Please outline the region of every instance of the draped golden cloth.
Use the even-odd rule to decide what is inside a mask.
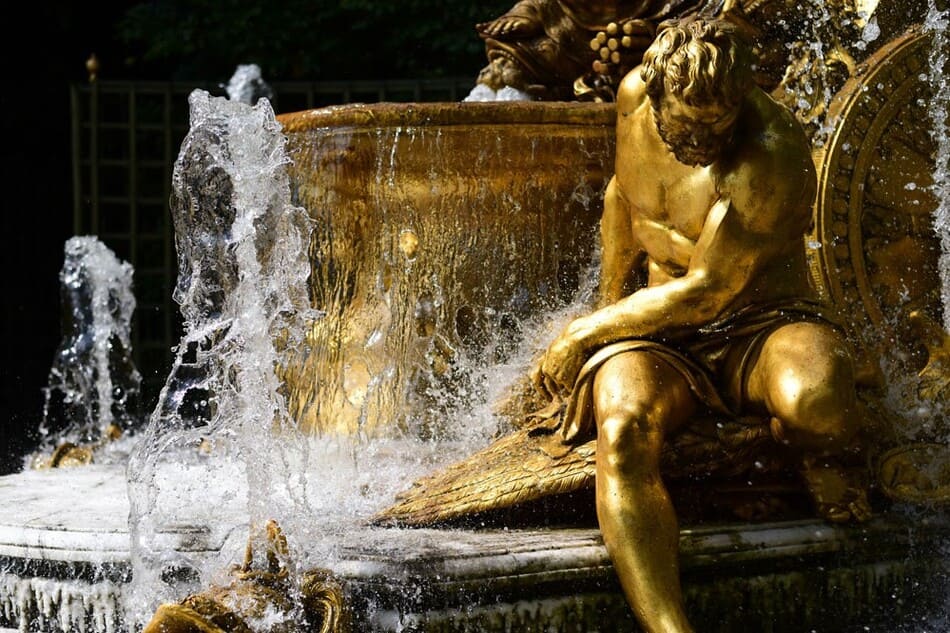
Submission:
[[[841,325],[827,306],[809,300],[792,300],[774,304],[749,306],[679,339],[672,337],[662,340],[633,339],[612,343],[596,351],[581,369],[573,390],[566,402],[557,403],[534,416],[540,420],[557,417],[560,422],[560,431],[566,444],[584,443],[595,435],[596,429],[593,418],[593,384],[596,373],[606,361],[620,354],[632,352],[649,353],[666,362],[683,376],[698,401],[710,411],[733,417],[741,416],[745,401],[746,376],[763,342],[770,333],[784,325],[801,322],[824,323],[840,329]]]

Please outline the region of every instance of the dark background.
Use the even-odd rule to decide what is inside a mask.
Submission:
[[[368,0],[258,2],[231,0],[155,1],[143,3],[103,1],[93,3],[39,2],[18,4],[17,17],[8,14],[2,36],[4,72],[0,103],[3,130],[2,233],[2,310],[0,382],[0,474],[20,470],[21,456],[36,445],[35,433],[42,415],[43,389],[60,337],[59,273],[64,242],[73,235],[69,83],[88,81],[85,61],[93,52],[100,59],[100,78],[226,82],[239,63],[259,63],[266,81],[470,77],[474,78],[485,62],[483,45],[473,25],[500,15],[514,2],[463,2],[456,0],[405,0],[390,3]]]

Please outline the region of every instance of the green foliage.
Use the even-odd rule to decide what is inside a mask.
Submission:
[[[174,79],[228,78],[238,63],[258,63],[268,81],[370,78],[429,77],[475,75],[485,62],[483,43],[474,30],[474,24],[500,16],[514,3],[510,0],[470,3],[459,0],[399,0],[393,3],[376,0],[283,0],[271,3],[249,0],[156,0],[131,6],[118,24],[118,37],[139,52],[136,63],[149,69],[152,74],[163,72]]]

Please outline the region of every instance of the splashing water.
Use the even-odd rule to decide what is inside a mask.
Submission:
[[[85,442],[98,440],[106,436],[111,425],[124,431],[138,425],[141,377],[131,358],[131,320],[136,304],[132,289],[133,270],[131,264],[119,260],[112,251],[93,236],[76,236],[65,242],[63,267],[60,273],[63,338],[52,365],[45,394],[44,414],[40,429],[48,444],[56,444],[62,441]]]
[[[256,64],[247,64],[238,66],[226,86],[226,91],[229,99],[250,105],[254,105],[259,100],[263,98],[273,101],[274,95],[271,86],[263,80],[261,68]]]
[[[947,51],[950,47],[947,31],[949,17],[947,10],[938,10],[935,0],[929,0],[927,17],[924,25],[925,31],[932,36],[933,42],[930,51],[929,83],[935,90],[934,98],[929,107],[931,118],[931,133],[936,145],[936,166],[933,176],[933,189],[937,203],[933,219],[934,230],[939,237],[941,245],[941,255],[939,261],[939,277],[941,281],[941,294],[944,328],[950,332],[950,128],[948,124],[948,104],[950,100],[950,86],[947,81],[945,71],[948,61]]]
[[[186,323],[176,359],[144,437],[132,456],[128,469],[134,581],[126,597],[130,620],[142,622],[160,602],[206,586],[240,554],[250,528],[275,518],[286,534],[297,570],[332,566],[343,536],[359,534],[361,524],[422,474],[481,447],[498,428],[479,386],[469,396],[448,393],[444,385],[430,385],[429,398],[448,404],[446,418],[458,422],[459,432],[422,441],[413,426],[403,433],[302,434],[288,409],[280,379],[285,368],[336,353],[322,347],[341,344],[334,333],[343,331],[349,312],[337,309],[325,298],[341,292],[332,282],[334,272],[317,257],[312,271],[307,239],[321,240],[303,209],[292,205],[283,136],[266,99],[252,107],[196,92],[190,97],[192,123],[175,166],[172,201],[180,271],[174,295]],[[393,323],[373,311],[370,337],[353,352],[371,355],[373,343],[388,353],[401,351],[396,339],[428,310],[438,310],[441,285],[414,259],[413,230],[402,229],[395,252],[377,253],[381,270],[390,270],[390,285],[369,289]],[[458,355],[456,363],[470,365],[473,384],[522,371],[533,348],[493,363]],[[221,545],[219,554],[171,552],[167,546],[169,532],[204,525]],[[369,378],[367,389],[379,388],[378,397],[398,400],[399,374],[403,369],[387,361]],[[362,359],[353,356],[310,378],[321,383],[341,381],[332,368],[346,368]],[[378,178],[392,177],[392,151],[377,151]],[[401,275],[422,274],[426,292],[400,285]],[[477,256],[477,243],[458,244],[454,259]],[[548,339],[563,319],[542,319]],[[308,298],[308,274],[317,275],[320,289]],[[371,269],[376,258],[370,252],[353,262]],[[593,285],[589,279],[581,300],[588,303]],[[186,575],[193,579],[192,584],[165,582]],[[520,331],[544,331],[524,322]],[[594,193],[579,185],[577,196]],[[393,263],[393,255],[406,258],[402,265]],[[424,225],[414,226],[424,240]],[[326,246],[342,247],[331,239]]]
[[[950,22],[950,11],[938,9],[936,0],[928,0],[924,31],[932,37],[929,61],[929,83],[936,93],[929,107],[931,122],[931,137],[935,140],[936,151],[932,190],[938,205],[933,213],[933,228],[940,240],[941,252],[938,263],[944,330],[950,332],[950,126],[947,119],[950,114],[950,85],[946,78],[950,40],[948,29]],[[940,612],[927,623],[933,631],[950,630],[950,597],[941,606]],[[950,443],[950,426],[944,425],[944,436],[937,439],[945,445]],[[942,551],[936,554],[950,561],[950,546],[945,546]],[[945,586],[950,585],[950,579],[946,578],[941,579]]]
[[[246,482],[223,487],[231,497],[246,495],[247,520],[254,526],[273,518],[292,529],[302,507],[304,482],[295,475],[306,471],[307,453],[287,412],[274,369],[291,350],[299,350],[310,314],[306,293],[308,220],[304,210],[290,205],[283,137],[266,98],[253,107],[195,91],[190,97],[191,128],[175,167],[173,203],[180,272],[175,298],[180,304],[185,329],[171,373],[143,438],[133,453],[128,468],[134,580],[131,602],[139,619],[163,597],[160,578],[163,566],[174,563],[194,566],[195,561],[169,561],[159,545],[165,495],[174,503],[181,490],[203,476],[206,484],[227,481],[243,469]],[[185,406],[188,394],[202,394],[202,416],[194,416]],[[211,502],[210,494],[197,503]]]
[[[475,85],[468,95],[463,100],[463,102],[483,102],[506,101],[532,101],[530,95],[511,86],[505,86],[496,91],[484,84],[478,84]]]
[[[814,145],[821,148],[838,122],[828,120],[827,113],[831,101],[850,71],[849,65],[853,63],[853,52],[865,49],[876,37],[877,21],[864,21],[865,16],[854,12],[846,3],[829,3],[818,0],[811,0],[801,4],[796,12],[782,15],[772,27],[779,39],[787,41],[787,69],[776,94],[781,102],[792,110],[805,127]]]
[[[236,560],[250,528],[275,518],[288,538],[293,560],[303,569],[332,564],[338,540],[424,472],[466,450],[437,443],[385,438],[363,441],[358,436],[304,435],[290,416],[279,378],[282,368],[322,354],[312,343],[333,343],[310,335],[315,330],[339,331],[326,313],[311,309],[308,294],[310,220],[303,209],[292,205],[284,138],[266,99],[252,107],[197,91],[191,95],[191,126],[175,166],[172,201],[180,273],[174,295],[181,308],[185,332],[169,377],[144,436],[131,457],[128,470],[132,541],[133,583],[126,597],[130,619],[140,622],[149,617],[158,603],[207,585],[217,573]],[[183,526],[208,526],[222,545],[218,555],[183,554],[167,550],[167,533]],[[173,585],[162,578],[181,577],[187,571],[195,583]],[[331,374],[318,380],[338,380]]]

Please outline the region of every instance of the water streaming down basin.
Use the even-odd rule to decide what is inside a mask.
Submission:
[[[501,108],[493,104],[420,104],[341,107],[281,116],[291,147],[291,175],[297,198],[316,220],[310,255],[315,266],[311,283],[315,305],[329,315],[310,329],[312,355],[284,368],[294,412],[305,427],[373,437],[398,430],[411,436],[443,438],[465,432],[457,413],[489,398],[490,382],[484,368],[511,361],[524,334],[537,331],[536,318],[571,303],[596,256],[598,208],[611,163],[611,107],[576,104],[517,103]]]

